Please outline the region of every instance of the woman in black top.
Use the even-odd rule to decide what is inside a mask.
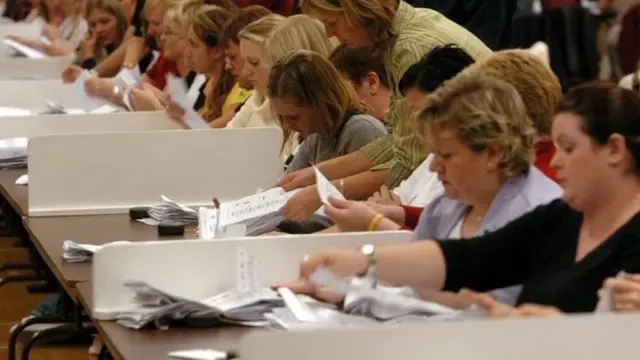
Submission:
[[[575,88],[567,94],[553,122],[552,135],[558,149],[551,165],[557,169],[559,182],[564,188],[563,199],[539,207],[495,232],[465,241],[423,241],[401,245],[380,246],[369,257],[358,251],[340,250],[323,252],[313,256],[303,263],[301,280],[286,285],[296,292],[319,295],[307,278],[317,267],[326,266],[336,274],[350,276],[366,274],[374,259],[376,278],[395,285],[455,291],[465,288],[483,292],[513,285],[524,284],[517,304],[531,303],[555,307],[565,312],[592,312],[597,304],[598,292],[604,280],[623,271],[630,273],[640,273],[640,97],[631,91],[610,85],[593,84]],[[363,206],[359,203],[332,199],[332,205],[324,208],[328,215],[347,217],[353,208]],[[388,221],[371,213],[371,226]]]

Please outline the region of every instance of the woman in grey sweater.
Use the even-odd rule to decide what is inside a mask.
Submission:
[[[354,152],[376,139],[385,135],[386,130],[383,124],[370,114],[370,108],[360,101],[355,91],[344,79],[330,61],[319,54],[308,51],[298,51],[283,58],[275,64],[271,71],[267,90],[273,110],[281,124],[285,139],[289,139],[291,132],[297,132],[302,141],[287,169],[287,173],[299,170],[327,160]],[[321,216],[314,216],[305,222],[286,221],[279,227],[281,231],[292,233],[309,233],[319,231],[333,224],[328,218]]]
[[[382,123],[369,114],[370,109],[359,100],[356,93],[328,60],[319,54],[307,51],[298,51],[285,57],[275,64],[271,71],[268,87],[268,95],[271,100],[273,109],[282,125],[285,139],[292,132],[297,132],[303,140],[286,172],[295,171],[357,150],[387,133]]]

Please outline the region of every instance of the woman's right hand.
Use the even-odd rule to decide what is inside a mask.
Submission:
[[[82,68],[76,65],[71,65],[66,68],[62,72],[61,76],[63,83],[67,84],[70,83],[74,83],[83,70]]]
[[[401,199],[392,191],[385,185],[382,185],[379,191],[375,192],[373,196],[370,197],[367,201],[371,203],[376,203],[382,205],[401,205]]]
[[[313,167],[309,166],[309,167],[296,171],[286,175],[280,179],[276,185],[276,187],[282,187],[286,191],[290,191],[301,188],[311,185],[315,184],[315,173]]]
[[[286,287],[296,294],[306,295],[317,299],[321,301],[335,304],[340,303],[344,298],[344,294],[340,294],[330,291],[324,287],[313,284],[309,281],[309,277],[319,268],[324,267],[336,275],[349,278],[364,274],[368,268],[368,259],[360,251],[344,250],[330,250],[318,253],[304,260],[301,266],[300,275],[299,279],[289,282],[274,284],[272,288]]]

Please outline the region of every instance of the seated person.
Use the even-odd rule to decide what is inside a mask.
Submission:
[[[73,55],[90,28],[84,16],[84,3],[78,0],[65,0],[61,1],[43,0],[40,4],[41,9],[40,16],[33,21],[42,25],[41,39],[29,39],[18,36],[11,35],[7,37],[50,56],[69,56]]]
[[[368,105],[372,110],[372,115],[384,122],[384,117],[390,106],[390,94],[389,81],[384,66],[382,56],[372,46],[366,46],[355,48],[350,48],[342,44],[333,51],[329,59],[343,76],[347,79],[354,88],[360,99]]]
[[[234,13],[215,5],[205,5],[187,15],[184,23],[188,25],[187,37],[188,41],[187,50],[184,55],[190,62],[193,70],[198,73],[205,74],[207,81],[204,91],[205,96],[204,105],[199,112],[202,117],[211,127],[218,128],[224,127],[235,112],[235,108],[226,102],[227,97],[234,86],[235,82],[234,76],[225,70],[225,48],[220,41],[223,25],[233,17]],[[168,115],[171,119],[180,123],[183,127],[188,128],[183,119],[184,110],[170,101],[166,109]]]
[[[369,114],[370,110],[366,104],[360,101],[354,91],[326,58],[315,52],[300,50],[282,58],[274,65],[270,72],[267,93],[275,113],[282,125],[287,139],[290,132],[296,132],[304,139],[288,168],[287,172],[295,171],[329,159],[355,151],[374,140],[386,134],[385,126]]]
[[[448,235],[439,239],[426,239],[408,244],[379,246],[366,254],[350,250],[323,251],[310,257],[302,264],[300,280],[287,284],[294,292],[317,295],[316,289],[308,280],[308,276],[321,265],[341,276],[349,277],[367,273],[381,281],[396,285],[435,290],[458,291],[463,288],[482,291],[523,284],[516,306],[527,303],[556,307],[559,311],[571,313],[592,312],[598,301],[598,291],[605,280],[621,272],[636,273],[640,271],[640,245],[637,234],[640,221],[640,178],[637,141],[640,136],[640,98],[631,91],[608,84],[586,84],[570,90],[559,106],[552,125],[552,138],[559,146],[552,162],[564,191],[562,198],[539,207],[491,233],[479,235],[464,241],[450,241]],[[333,200],[325,210],[329,216],[342,217],[367,207],[363,203]],[[438,109],[438,97],[429,97],[420,115],[429,119]],[[381,219],[373,224],[375,228],[390,226],[391,220]],[[367,222],[380,218],[370,209]],[[373,264],[375,260],[375,275],[371,270]]]
[[[89,31],[87,36],[83,40],[77,52],[76,61],[82,68],[90,70],[111,53],[122,43],[128,26],[126,18],[121,5],[117,0],[88,0],[86,6],[85,16],[89,24]]]
[[[244,8],[240,9],[238,13],[224,25],[221,37],[221,42],[225,47],[225,70],[233,75],[236,81],[234,87],[229,94],[226,101],[234,108],[233,117],[237,113],[242,106],[252,93],[253,85],[243,74],[244,65],[244,61],[240,53],[239,41],[239,32],[250,24],[272,13],[262,6],[252,5]]]

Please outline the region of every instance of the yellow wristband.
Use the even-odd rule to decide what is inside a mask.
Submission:
[[[384,216],[380,214],[376,214],[371,220],[369,223],[368,227],[368,231],[375,231],[379,222],[384,218]]]

